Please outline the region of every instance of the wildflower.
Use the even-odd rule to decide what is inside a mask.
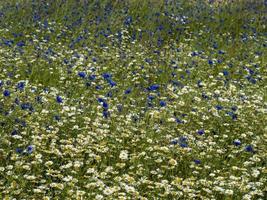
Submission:
[[[117,83],[110,79],[108,79],[108,83],[109,83],[111,87],[113,87],[117,85]]]
[[[254,152],[253,146],[252,145],[248,145],[245,147],[245,151],[250,152]]]
[[[16,148],[16,153],[20,154],[24,151],[23,150],[22,148]]]
[[[201,164],[201,161],[197,159],[195,159],[194,162],[196,164]]]
[[[148,88],[149,91],[154,91],[159,89],[159,85],[155,84],[153,85],[152,85],[149,87]]]
[[[129,89],[125,90],[124,94],[130,94],[132,90],[131,88],[127,88]]]
[[[177,161],[174,159],[170,159],[168,163],[173,166],[176,166],[177,165]]]
[[[128,151],[126,150],[122,150],[120,153],[119,158],[122,160],[128,160]]]
[[[222,110],[224,108],[220,105],[216,105],[216,109],[218,110]]]
[[[240,146],[241,145],[241,141],[237,139],[235,140],[234,140],[233,144],[236,146]]]
[[[19,90],[23,90],[25,86],[25,82],[19,82],[17,85],[17,87]]]
[[[160,105],[161,107],[165,107],[166,106],[166,102],[164,101],[160,101]]]
[[[32,153],[34,149],[33,145],[29,145],[27,148],[27,151],[30,155]]]
[[[104,101],[102,105],[105,110],[107,110],[109,106],[108,105],[105,101]]]
[[[212,60],[208,60],[208,64],[211,65],[213,64],[213,61]]]
[[[63,101],[62,97],[58,96],[57,95],[56,100],[58,103],[62,103]]]
[[[78,76],[82,78],[85,78],[86,77],[86,73],[84,72],[78,72]]]
[[[17,45],[18,47],[22,47],[25,46],[25,43],[22,41],[18,42]]]
[[[202,129],[200,130],[199,130],[196,132],[200,135],[202,135],[206,132]]]
[[[8,90],[4,90],[3,95],[6,97],[10,96],[10,91]]]
[[[112,75],[109,73],[104,73],[102,76],[103,78],[107,80],[107,79],[111,79]]]

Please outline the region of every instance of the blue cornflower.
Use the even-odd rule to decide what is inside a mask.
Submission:
[[[27,148],[27,151],[30,155],[34,150],[34,149],[33,145],[29,145]]]
[[[222,110],[224,108],[220,105],[216,105],[216,109],[218,110]]]
[[[56,100],[58,103],[62,103],[63,101],[62,97],[58,96],[57,95]]]
[[[179,141],[179,146],[183,148],[184,148],[188,147],[187,140],[187,138],[183,136],[180,137],[178,143]]]
[[[21,148],[16,148],[16,153],[17,153],[21,154],[23,151],[23,149]]]
[[[113,87],[117,85],[117,83],[112,80],[108,80],[108,84],[109,83],[111,87]]]
[[[189,147],[188,146],[188,144],[186,143],[181,142],[180,144],[179,142],[179,146],[183,148]]]
[[[201,164],[201,161],[197,159],[195,159],[194,162],[196,164]]]
[[[149,87],[148,88],[149,91],[154,91],[159,89],[159,85],[155,84],[153,85],[152,85]]]
[[[97,99],[99,103],[103,103],[104,101],[104,99],[103,98],[99,98]]]
[[[102,77],[105,79],[111,79],[112,75],[109,73],[105,73],[101,75],[103,76]]]
[[[22,103],[21,105],[21,109],[24,110],[30,109],[32,106],[30,103]]]
[[[127,88],[129,89],[125,90],[124,94],[130,94],[132,90],[131,88]]]
[[[107,102],[106,104],[105,100],[102,105],[105,110],[107,110],[109,106]]]
[[[3,95],[6,97],[10,96],[10,91],[8,90],[4,90]]]
[[[250,152],[254,152],[253,146],[252,145],[248,145],[245,147],[245,151]]]
[[[124,24],[128,26],[129,25],[133,22],[131,21],[133,21],[131,16],[129,16],[125,19]]]
[[[86,77],[86,73],[81,71],[82,72],[78,72],[78,76],[82,78],[85,78]]]
[[[227,112],[228,115],[232,117],[232,120],[237,120],[237,114],[236,114],[233,112]]]
[[[106,110],[103,111],[103,116],[104,118],[108,118],[109,116],[109,112]]]
[[[19,90],[23,90],[25,86],[25,82],[19,82],[17,85],[17,87]]]
[[[18,42],[17,45],[18,47],[22,47],[25,46],[25,43],[22,41]]]
[[[213,64],[213,61],[212,60],[208,60],[208,64],[211,65]]]
[[[218,53],[220,54],[224,54],[224,51],[223,50],[219,50]]]
[[[54,118],[57,122],[58,121],[60,120],[60,116],[59,115],[55,115]]]
[[[174,145],[178,144],[178,140],[174,139],[172,140],[171,140],[170,144]]]
[[[202,129],[201,129],[196,132],[200,135],[202,135],[206,132]]]
[[[162,100],[160,102],[160,106],[163,107],[167,106],[166,105],[166,102]]]
[[[156,96],[150,95],[148,96],[148,100],[150,100],[150,101],[156,98],[154,97]]]
[[[230,73],[226,70],[223,70],[223,74],[224,76],[228,76],[229,74]]]
[[[233,141],[233,144],[236,146],[240,146],[241,145],[241,141],[237,139]]]
[[[176,123],[181,124],[183,124],[183,121],[178,118],[176,118]]]
[[[18,134],[18,132],[15,128],[11,133],[12,137],[13,136]]]
[[[94,80],[96,79],[96,75],[91,75],[90,74],[89,79],[93,81]]]

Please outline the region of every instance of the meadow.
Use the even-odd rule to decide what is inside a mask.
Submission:
[[[234,1],[200,0],[46,0],[1,0],[0,5],[0,199],[11,200],[66,200],[70,199],[99,200],[165,200],[188,199],[213,200],[264,200],[267,196],[267,64],[266,58],[267,36],[266,28],[267,14],[267,0],[238,0]]]

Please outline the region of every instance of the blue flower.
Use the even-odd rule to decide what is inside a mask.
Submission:
[[[104,118],[108,118],[109,116],[109,112],[106,110],[103,111],[103,116]]]
[[[148,100],[153,101],[151,100],[155,99],[155,96],[151,95],[149,95],[148,98]]]
[[[212,60],[208,60],[208,64],[211,65],[213,64],[213,61]]]
[[[57,95],[56,100],[58,103],[62,103],[63,101],[62,97],[58,96]]]
[[[86,73],[84,72],[78,72],[78,76],[82,78],[85,78],[86,77]]]
[[[34,150],[34,149],[33,145],[29,145],[26,150],[27,150],[27,151],[30,155]]]
[[[196,132],[200,135],[202,135],[206,132],[202,129],[201,129]]]
[[[148,88],[149,91],[154,91],[159,89],[159,85],[155,84],[153,85],[152,85],[149,87]]]
[[[99,103],[103,103],[104,101],[104,99],[103,98],[99,98],[97,99]]]
[[[170,144],[174,145],[178,144],[178,140],[174,139],[172,140],[171,140]]]
[[[224,108],[220,105],[216,105],[216,109],[218,110],[222,110]]]
[[[167,106],[166,105],[166,102],[162,100],[160,102],[160,106],[163,107]]]
[[[233,141],[233,144],[236,146],[240,146],[241,145],[241,141],[237,139]]]
[[[224,76],[228,76],[229,74],[230,73],[226,70],[223,70],[223,74]]]
[[[25,86],[25,82],[19,82],[17,85],[17,87],[19,90],[23,90]]]
[[[30,109],[29,110],[33,107],[32,106],[30,103],[22,103],[21,105],[21,109],[24,110]]]
[[[194,162],[196,164],[201,164],[201,161],[197,159],[195,159]]]
[[[125,90],[124,94],[130,94],[132,90],[131,88],[127,88],[129,89]]]
[[[8,90],[4,90],[3,95],[6,97],[10,96],[10,91]]]
[[[12,137],[13,136],[18,134],[18,132],[15,128],[11,133]]]
[[[182,124],[183,124],[183,121],[178,118],[177,117],[175,121],[177,122],[175,123]]]
[[[108,80],[108,84],[109,83],[111,87],[113,87],[117,85],[117,83],[112,80]]]
[[[109,106],[107,105],[109,104],[104,101],[102,105],[105,110],[107,110]]]
[[[253,146],[252,145],[248,145],[245,147],[245,151],[250,152],[254,152]]]
[[[55,115],[54,118],[57,122],[58,121],[60,120],[60,116],[59,115]]]
[[[113,76],[109,73],[105,73],[101,75],[103,76],[102,77],[107,80],[107,79],[111,79],[112,77]]]
[[[131,21],[133,21],[131,16],[129,16],[125,19],[124,24],[128,26],[129,25],[133,22]]]
[[[96,79],[96,75],[91,75],[90,74],[89,79],[93,81],[94,80]]]
[[[16,153],[17,153],[21,154],[23,151],[23,149],[21,148],[16,148]]]
[[[22,47],[25,46],[25,43],[22,41],[18,42],[17,45],[18,47]]]

